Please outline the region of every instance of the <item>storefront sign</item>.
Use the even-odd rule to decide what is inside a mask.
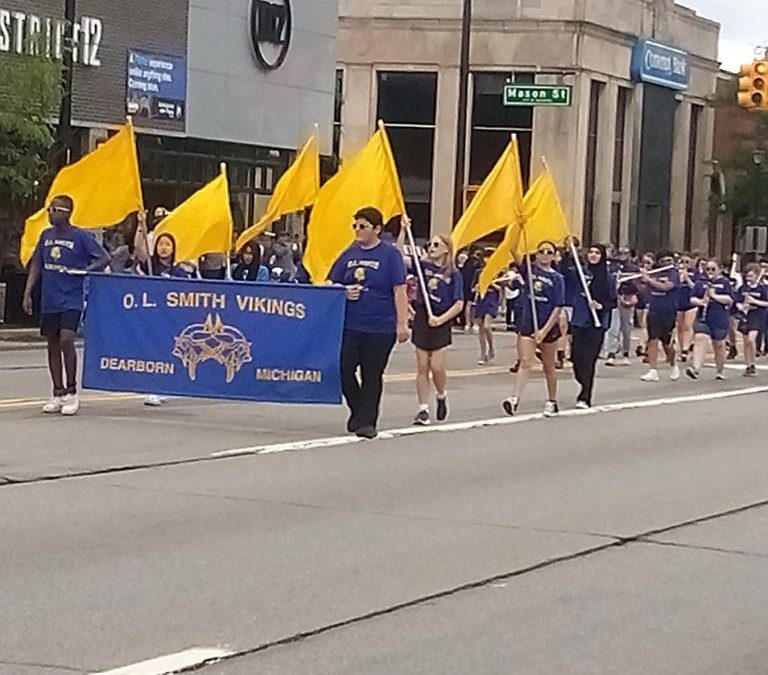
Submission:
[[[290,45],[292,34],[292,13],[290,0],[251,0],[251,4],[249,21],[250,25],[250,35],[255,58],[261,67],[266,70],[274,70],[280,67],[286,58]]]
[[[572,87],[568,85],[506,85],[503,92],[503,105],[510,107],[531,107],[535,106],[558,107],[570,107],[572,100]]]
[[[690,58],[687,52],[648,40],[639,40],[635,46],[632,61],[632,79],[638,82],[645,82],[677,90],[688,90],[690,78]]]
[[[127,113],[140,119],[162,119],[180,121],[185,120],[187,71],[185,58],[172,56],[155,54],[129,49],[128,58],[127,92],[126,109]]]
[[[21,11],[13,11],[0,8],[0,52],[13,53],[21,55],[42,56],[59,61],[63,59],[65,39],[67,34],[66,21],[37,15]],[[101,66],[100,51],[103,33],[103,24],[101,20],[93,17],[82,17],[74,26],[74,43],[73,58],[74,62],[91,67]]]

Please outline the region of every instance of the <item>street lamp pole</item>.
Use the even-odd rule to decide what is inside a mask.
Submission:
[[[62,84],[63,92],[57,134],[57,138],[60,148],[64,153],[64,160],[66,164],[68,152],[71,148],[72,112],[72,99],[73,83],[75,36],[76,10],[76,0],[65,0],[65,6],[64,16],[66,28],[63,53],[62,76]]]
[[[761,199],[760,188],[760,181],[762,174],[763,166],[767,157],[766,151],[760,148],[758,148],[753,151],[753,162],[756,168],[756,173],[754,201],[754,212],[753,216],[756,224],[760,216],[760,203]]]
[[[461,27],[461,40],[459,70],[459,87],[457,125],[457,143],[454,190],[454,224],[458,221],[463,211],[466,164],[467,122],[470,64],[471,31],[472,15],[472,0],[463,0],[463,5]]]

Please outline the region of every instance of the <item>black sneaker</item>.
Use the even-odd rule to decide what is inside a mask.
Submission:
[[[738,351],[736,346],[734,345],[729,345],[728,350],[727,356],[727,360],[735,360],[738,355]]]
[[[371,440],[376,438],[378,434],[376,428],[372,426],[366,426],[360,428],[355,431],[356,436],[367,439]]]
[[[509,371],[514,374],[518,373],[520,368],[520,362],[518,361],[511,367],[510,367]]]
[[[692,367],[688,367],[685,371],[686,376],[693,380],[698,380],[700,376],[699,372],[696,368]]]
[[[349,433],[355,433],[359,426],[357,422],[353,416],[349,416],[346,427]]]
[[[556,401],[550,401],[546,401],[543,413],[544,417],[550,418],[559,415],[559,407]]]
[[[429,411],[425,410],[419,410],[419,411],[414,418],[413,423],[416,426],[429,426],[431,423],[430,415]]]
[[[440,423],[446,420],[448,416],[448,410],[447,397],[442,398],[437,398],[436,418]]]
[[[515,415],[519,406],[519,398],[515,397],[509,397],[502,402],[502,406],[507,415],[511,416]]]

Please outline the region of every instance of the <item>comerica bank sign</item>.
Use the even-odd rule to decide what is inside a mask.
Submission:
[[[0,52],[22,55],[42,56],[56,60],[62,60],[67,32],[67,24],[65,20],[41,16],[21,11],[13,11],[0,7]],[[101,66],[100,50],[103,33],[103,24],[101,20],[93,17],[83,17],[74,24],[74,41],[73,60],[85,66],[96,67]]]
[[[632,78],[638,82],[644,82],[668,88],[679,90],[687,90],[690,82],[690,57],[687,52],[646,39],[640,39],[636,44],[633,52],[632,63]]]

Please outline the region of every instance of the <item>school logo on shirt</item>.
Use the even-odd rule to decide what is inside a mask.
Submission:
[[[50,256],[52,260],[57,261],[61,259],[61,248],[58,246],[53,246],[50,252]]]
[[[534,285],[534,291],[537,293],[541,292],[544,288],[544,285],[541,280],[537,279],[534,282],[533,287]]]
[[[439,287],[440,281],[437,277],[434,277],[430,278],[428,283],[428,287],[430,291],[434,291],[438,289]]]
[[[215,321],[210,313],[203,324],[193,324],[186,327],[175,340],[173,355],[178,358],[187,369],[190,380],[195,382],[198,368],[202,363],[211,360],[217,362],[226,369],[226,383],[231,383],[244,364],[252,362],[251,344],[239,329],[224,324],[217,313]]]
[[[364,281],[366,277],[366,273],[365,268],[361,267],[357,267],[354,272],[354,276],[355,280],[359,282],[363,282]]]

